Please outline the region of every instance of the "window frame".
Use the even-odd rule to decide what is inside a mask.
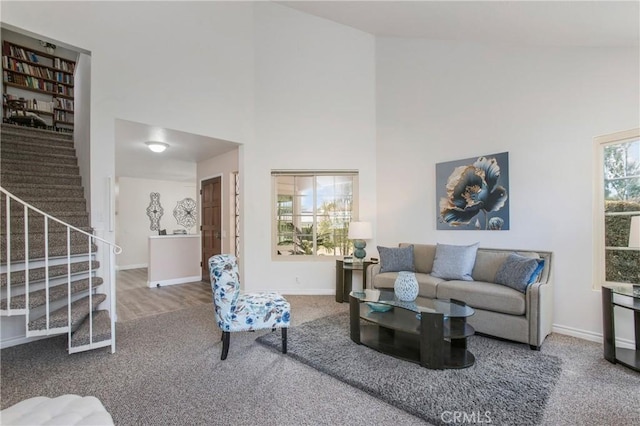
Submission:
[[[351,221],[358,221],[359,213],[359,172],[356,170],[271,170],[271,184],[272,188],[271,193],[271,254],[272,260],[277,261],[297,262],[301,261],[305,262],[312,261],[329,261],[333,262],[337,259],[341,259],[346,255],[324,255],[314,254],[306,255],[302,254],[296,255],[279,255],[277,247],[278,235],[278,195],[277,178],[281,176],[308,177],[313,177],[313,212],[314,234],[313,238],[314,244],[314,253],[316,250],[315,242],[318,222],[316,182],[316,177],[326,177],[349,176],[353,178],[351,199],[352,203],[351,210]]]
[[[608,248],[605,244],[605,195],[604,181],[605,181],[603,162],[604,162],[604,151],[607,146],[629,142],[640,139],[640,128],[639,128],[594,137],[594,170],[595,174],[594,185],[593,209],[594,213],[594,224],[593,228],[594,232],[593,240],[594,254],[594,277],[592,288],[594,290],[600,291],[603,285],[620,284],[620,282],[606,281],[606,251]]]

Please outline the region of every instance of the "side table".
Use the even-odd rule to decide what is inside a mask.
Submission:
[[[363,289],[366,289],[366,268],[373,263],[370,261],[366,261],[354,263],[346,263],[342,260],[336,260],[336,302],[340,303],[349,301],[349,294],[352,290],[353,285],[353,271],[362,271]]]
[[[612,363],[619,363],[636,371],[640,371],[640,286],[628,284],[622,284],[618,285],[603,285],[602,290],[603,324],[604,356],[606,360]],[[615,345],[615,318],[614,307],[633,310],[635,337],[635,349],[621,348]]]

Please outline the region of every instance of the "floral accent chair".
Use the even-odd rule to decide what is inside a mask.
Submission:
[[[237,260],[235,256],[226,254],[212,256],[209,260],[209,266],[216,320],[222,332],[223,346],[221,360],[226,360],[229,348],[231,332],[260,330],[281,328],[282,336],[282,353],[287,353],[287,329],[290,324],[290,303],[279,294],[274,292],[242,293],[240,287]]]

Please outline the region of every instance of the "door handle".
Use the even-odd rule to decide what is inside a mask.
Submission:
[[[221,235],[220,231],[214,231],[214,237],[217,239],[221,239]]]

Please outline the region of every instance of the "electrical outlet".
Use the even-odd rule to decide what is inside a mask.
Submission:
[[[300,284],[300,278],[296,276],[295,278],[296,282],[296,284]]]

